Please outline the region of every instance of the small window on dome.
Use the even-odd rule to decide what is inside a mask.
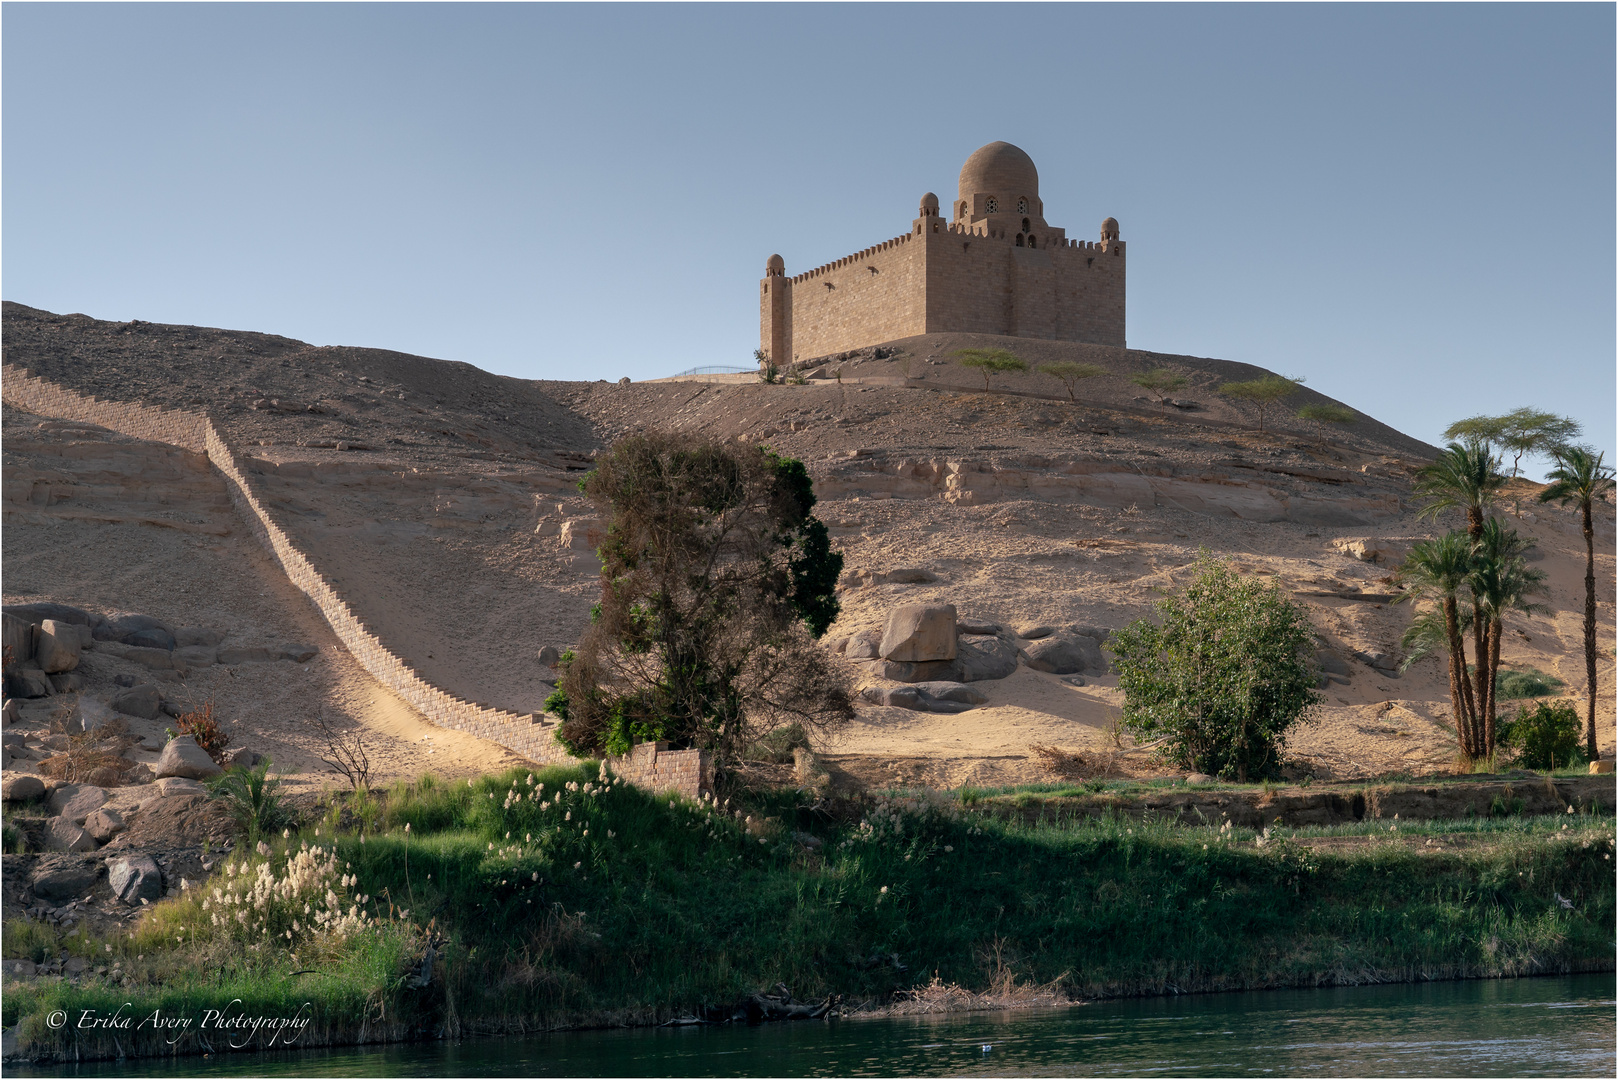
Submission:
[[[998,200],[991,196],[986,200],[985,207],[986,212],[990,214],[998,213],[999,207]]]
[[[959,212],[960,217],[964,218],[968,215],[969,209],[969,204],[963,201],[960,205]]]
[[[1017,214],[1025,214],[1029,212],[1029,204],[1027,198],[1022,198],[1018,200],[1017,209]]]

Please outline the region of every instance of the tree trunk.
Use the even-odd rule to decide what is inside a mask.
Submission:
[[[1478,749],[1478,756],[1486,756],[1490,748],[1485,741],[1486,708],[1492,687],[1492,673],[1489,667],[1490,650],[1489,639],[1490,624],[1475,607],[1474,616],[1475,681],[1474,742]]]
[[[1481,537],[1484,525],[1484,516],[1482,507],[1470,504],[1467,508],[1468,532],[1470,538],[1475,541]]]
[[[1596,720],[1597,675],[1596,601],[1593,550],[1593,532],[1591,499],[1582,502],[1583,532],[1587,548],[1587,566],[1585,580],[1584,639],[1588,698],[1586,735],[1588,755],[1593,762],[1598,756]]]
[[[1456,723],[1458,741],[1463,754],[1469,759],[1474,756],[1471,740],[1472,731],[1470,701],[1470,689],[1465,672],[1464,646],[1459,630],[1455,597],[1449,596],[1443,600],[1450,655],[1449,673],[1452,708]]]
[[[1496,713],[1497,699],[1497,688],[1496,684],[1500,661],[1501,641],[1503,629],[1500,620],[1492,620],[1490,628],[1490,679],[1488,685],[1488,695],[1485,713],[1485,752],[1492,756],[1495,751],[1497,737],[1496,733],[1497,721]]]

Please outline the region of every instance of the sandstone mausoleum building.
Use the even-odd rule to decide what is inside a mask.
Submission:
[[[1073,240],[1045,221],[1034,162],[1021,148],[995,141],[972,153],[961,170],[956,200],[943,212],[935,194],[923,195],[918,216],[907,233],[805,273],[788,278],[781,256],[771,255],[761,285],[761,351],[779,366],[929,332],[968,332],[1125,346],[1125,251],[1116,219],[1103,221],[1099,243]]]

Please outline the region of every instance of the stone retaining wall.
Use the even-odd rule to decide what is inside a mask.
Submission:
[[[556,720],[546,714],[519,714],[464,701],[427,682],[374,635],[273,518],[255,491],[250,472],[206,415],[86,396],[30,374],[17,365],[5,364],[0,371],[4,401],[35,414],[92,423],[131,437],[174,445],[206,456],[224,477],[236,510],[294,584],[310,599],[339,639],[366,671],[437,725],[486,738],[540,765],[575,761],[555,740]],[[642,746],[608,765],[631,782],[655,791],[675,791],[694,798],[712,786],[712,766],[706,751],[674,751]]]

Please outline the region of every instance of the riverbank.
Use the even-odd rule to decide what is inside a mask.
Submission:
[[[826,804],[789,791],[736,806],[654,797],[588,769],[550,769],[449,784],[428,779],[348,801],[259,849],[243,843],[213,864],[212,877],[154,905],[132,932],[65,934],[27,919],[5,924],[5,956],[39,963],[64,951],[86,961],[79,976],[6,980],[2,1018],[13,1054],[38,1061],[199,1052],[241,1044],[319,1046],[731,1017],[779,982],[800,1002],[827,1002],[846,1012],[884,1008],[933,983],[979,996],[997,987],[1030,988],[1074,998],[1613,970],[1613,818],[1609,810],[1426,822],[1384,821],[1259,832],[1241,825],[1001,814],[940,795]],[[182,1027],[139,1026],[153,1015]],[[53,1029],[52,1013],[74,1019]]]

